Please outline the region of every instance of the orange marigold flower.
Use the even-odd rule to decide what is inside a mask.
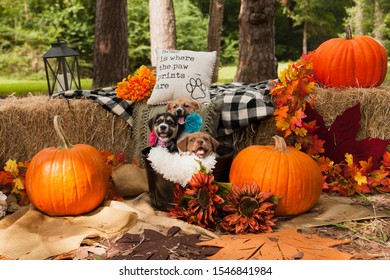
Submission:
[[[117,83],[116,92],[118,97],[135,102],[139,101],[142,102],[146,102],[150,95],[156,82],[156,78],[153,71],[146,67],[147,66],[142,65],[141,67],[137,69],[133,76],[129,75],[120,82]]]

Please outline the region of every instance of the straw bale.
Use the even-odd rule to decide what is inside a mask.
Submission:
[[[103,149],[115,152],[124,152],[130,157],[134,151],[133,143],[141,139],[132,139],[134,132],[130,126],[122,119],[104,109],[98,104],[86,99],[50,99],[46,96],[30,96],[23,98],[10,97],[0,100],[0,164],[4,164],[10,157],[19,161],[29,160],[40,150],[49,146],[57,146],[58,141],[53,128],[53,118],[56,114],[60,115],[63,128],[71,143],[84,143],[89,144],[99,149]],[[323,117],[327,127],[341,114],[347,109],[359,103],[361,104],[361,128],[357,136],[357,140],[369,137],[384,139],[390,139],[390,86],[383,86],[375,88],[353,88],[341,89],[315,88],[316,97],[314,103],[314,107]],[[221,143],[234,145],[236,152],[252,144],[268,145],[273,143],[272,136],[278,133],[275,128],[275,119],[271,116],[258,123],[239,130],[227,137],[218,139]]]
[[[368,137],[384,139],[390,139],[390,86],[380,86],[382,87],[368,88],[350,88],[342,89],[316,88],[315,92],[317,95],[314,104],[314,108],[323,116],[326,126],[330,126],[338,115],[340,115],[347,109],[359,103],[361,104],[361,114],[362,114],[360,123],[361,127],[356,138],[363,139]]]
[[[14,159],[18,161],[30,160],[40,150],[47,147],[58,146],[58,139],[55,133],[53,123],[54,115],[59,115],[65,133],[70,142],[74,144],[81,143],[89,144],[99,149],[104,149],[108,151],[116,152],[120,151],[126,153],[129,149],[131,141],[131,128],[124,120],[109,112],[96,103],[85,99],[49,99],[49,96],[30,96],[22,98],[10,97],[4,99],[0,99],[0,164],[4,164],[9,159]]]
[[[390,139],[390,86],[383,86],[374,88],[349,88],[345,89],[319,88],[315,88],[315,98],[313,107],[318,111],[323,118],[326,126],[329,127],[333,122],[337,116],[342,114],[347,109],[352,107],[358,103],[361,103],[361,119],[360,123],[361,127],[356,138],[360,140],[368,137],[384,139]],[[277,134],[274,117],[270,117],[260,122],[259,124],[253,125],[235,132],[228,140],[224,139],[225,142],[230,142],[235,148],[238,151],[249,145],[257,144],[260,145],[273,145],[272,136]]]

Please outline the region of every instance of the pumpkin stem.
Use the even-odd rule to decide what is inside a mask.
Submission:
[[[60,141],[60,148],[63,149],[68,149],[72,148],[72,144],[68,141],[64,135],[63,129],[62,128],[59,122],[59,118],[61,118],[57,115],[55,115],[54,118],[54,128],[58,137]]]
[[[276,135],[271,138],[275,141],[275,146],[274,150],[276,150],[283,153],[289,153],[289,149],[288,151],[286,143],[284,139],[284,138],[277,135]]]
[[[350,25],[347,25],[346,28],[346,37],[344,37],[348,40],[349,40],[353,39],[352,32]]]

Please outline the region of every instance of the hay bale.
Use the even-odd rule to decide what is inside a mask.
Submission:
[[[390,139],[390,86],[380,86],[382,87],[370,88],[352,88],[340,89],[316,88],[315,92],[317,95],[313,106],[323,117],[326,126],[330,126],[338,115],[340,115],[347,109],[352,107],[358,103],[361,103],[361,112],[362,114],[360,123],[361,127],[357,137],[360,140],[368,137],[384,139]]]
[[[360,140],[368,137],[384,139],[390,139],[390,86],[383,86],[375,88],[350,88],[344,89],[318,88],[315,89],[316,98],[313,107],[323,116],[325,124],[328,128],[331,125],[337,116],[342,114],[345,110],[352,107],[360,102],[362,115],[360,123],[361,127],[356,138]],[[274,117],[263,120],[259,124],[249,126],[248,128],[237,131],[232,135],[230,141],[238,151],[249,145],[257,144],[260,145],[273,145],[272,135],[277,134]]]
[[[115,152],[125,152],[129,157],[136,156],[133,143],[142,142],[142,139],[131,139],[137,136],[125,121],[104,109],[98,104],[86,99],[50,99],[46,96],[31,96],[24,98],[10,97],[6,99],[0,99],[0,164],[4,164],[10,157],[19,161],[29,160],[40,150],[49,146],[57,146],[57,139],[53,127],[53,117],[57,114],[61,116],[63,128],[71,143],[84,143],[89,144],[99,149],[103,149]],[[361,122],[361,128],[356,138],[361,139],[368,137],[384,139],[390,139],[390,86],[382,86],[377,88],[359,88],[337,89],[316,88],[315,92],[317,95],[313,106],[323,117],[327,127],[335,120],[336,116],[341,114],[347,109],[360,102],[362,115]],[[233,145],[237,152],[250,145],[273,145],[272,136],[276,134],[275,120],[272,116],[258,123],[239,130],[227,137],[220,139],[222,143]]]
[[[54,146],[58,146],[58,140],[54,132],[53,121],[54,115],[60,115],[63,128],[66,135],[70,142],[74,144],[79,143],[83,143],[91,145],[99,149],[103,149],[114,152],[125,152],[129,150],[131,139],[131,128],[124,120],[109,112],[96,103],[85,99],[74,99],[70,100],[62,99],[51,99],[47,96],[30,96],[23,98],[10,97],[5,99],[0,99],[0,164],[4,164],[9,158],[21,161],[30,160],[37,152],[46,147]]]

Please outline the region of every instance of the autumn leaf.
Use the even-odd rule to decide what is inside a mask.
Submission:
[[[308,117],[308,121],[316,120],[318,128],[314,133],[320,139],[324,140],[324,155],[328,157],[336,163],[344,162],[344,155],[348,153],[353,155],[355,161],[367,161],[372,156],[372,169],[374,170],[379,167],[379,162],[386,150],[387,145],[390,144],[390,140],[384,140],[376,138],[368,138],[361,140],[355,140],[360,127],[361,112],[360,111],[360,102],[354,106],[344,111],[341,115],[337,116],[335,120],[328,129],[325,125],[322,116],[308,105],[306,108],[305,113]]]
[[[354,179],[358,184],[359,185],[367,184],[367,177],[362,175],[360,172],[357,172],[354,177]]]
[[[202,246],[212,246],[221,248],[218,252],[207,258],[211,260],[290,260],[294,259],[311,260],[347,260],[353,258],[350,254],[341,252],[331,247],[344,244],[350,243],[352,240],[335,240],[327,238],[322,238],[315,234],[304,234],[298,233],[296,229],[289,229],[271,233],[236,235],[224,235],[218,238],[196,244]]]
[[[10,173],[14,178],[18,177],[19,174],[18,165],[16,161],[17,160],[13,160],[9,159],[6,163],[5,167],[4,165],[4,170]]]
[[[386,151],[383,155],[382,164],[385,168],[390,168],[390,152]]]
[[[161,233],[150,229],[144,229],[143,234],[135,234],[125,233],[121,238],[113,240],[107,244],[109,248],[106,255],[102,255],[102,259],[121,260],[157,260],[180,259],[206,259],[206,257],[216,253],[220,249],[215,247],[196,245],[201,239],[200,234],[193,234],[187,235],[180,233],[181,229],[175,226],[168,229],[167,236]]]

